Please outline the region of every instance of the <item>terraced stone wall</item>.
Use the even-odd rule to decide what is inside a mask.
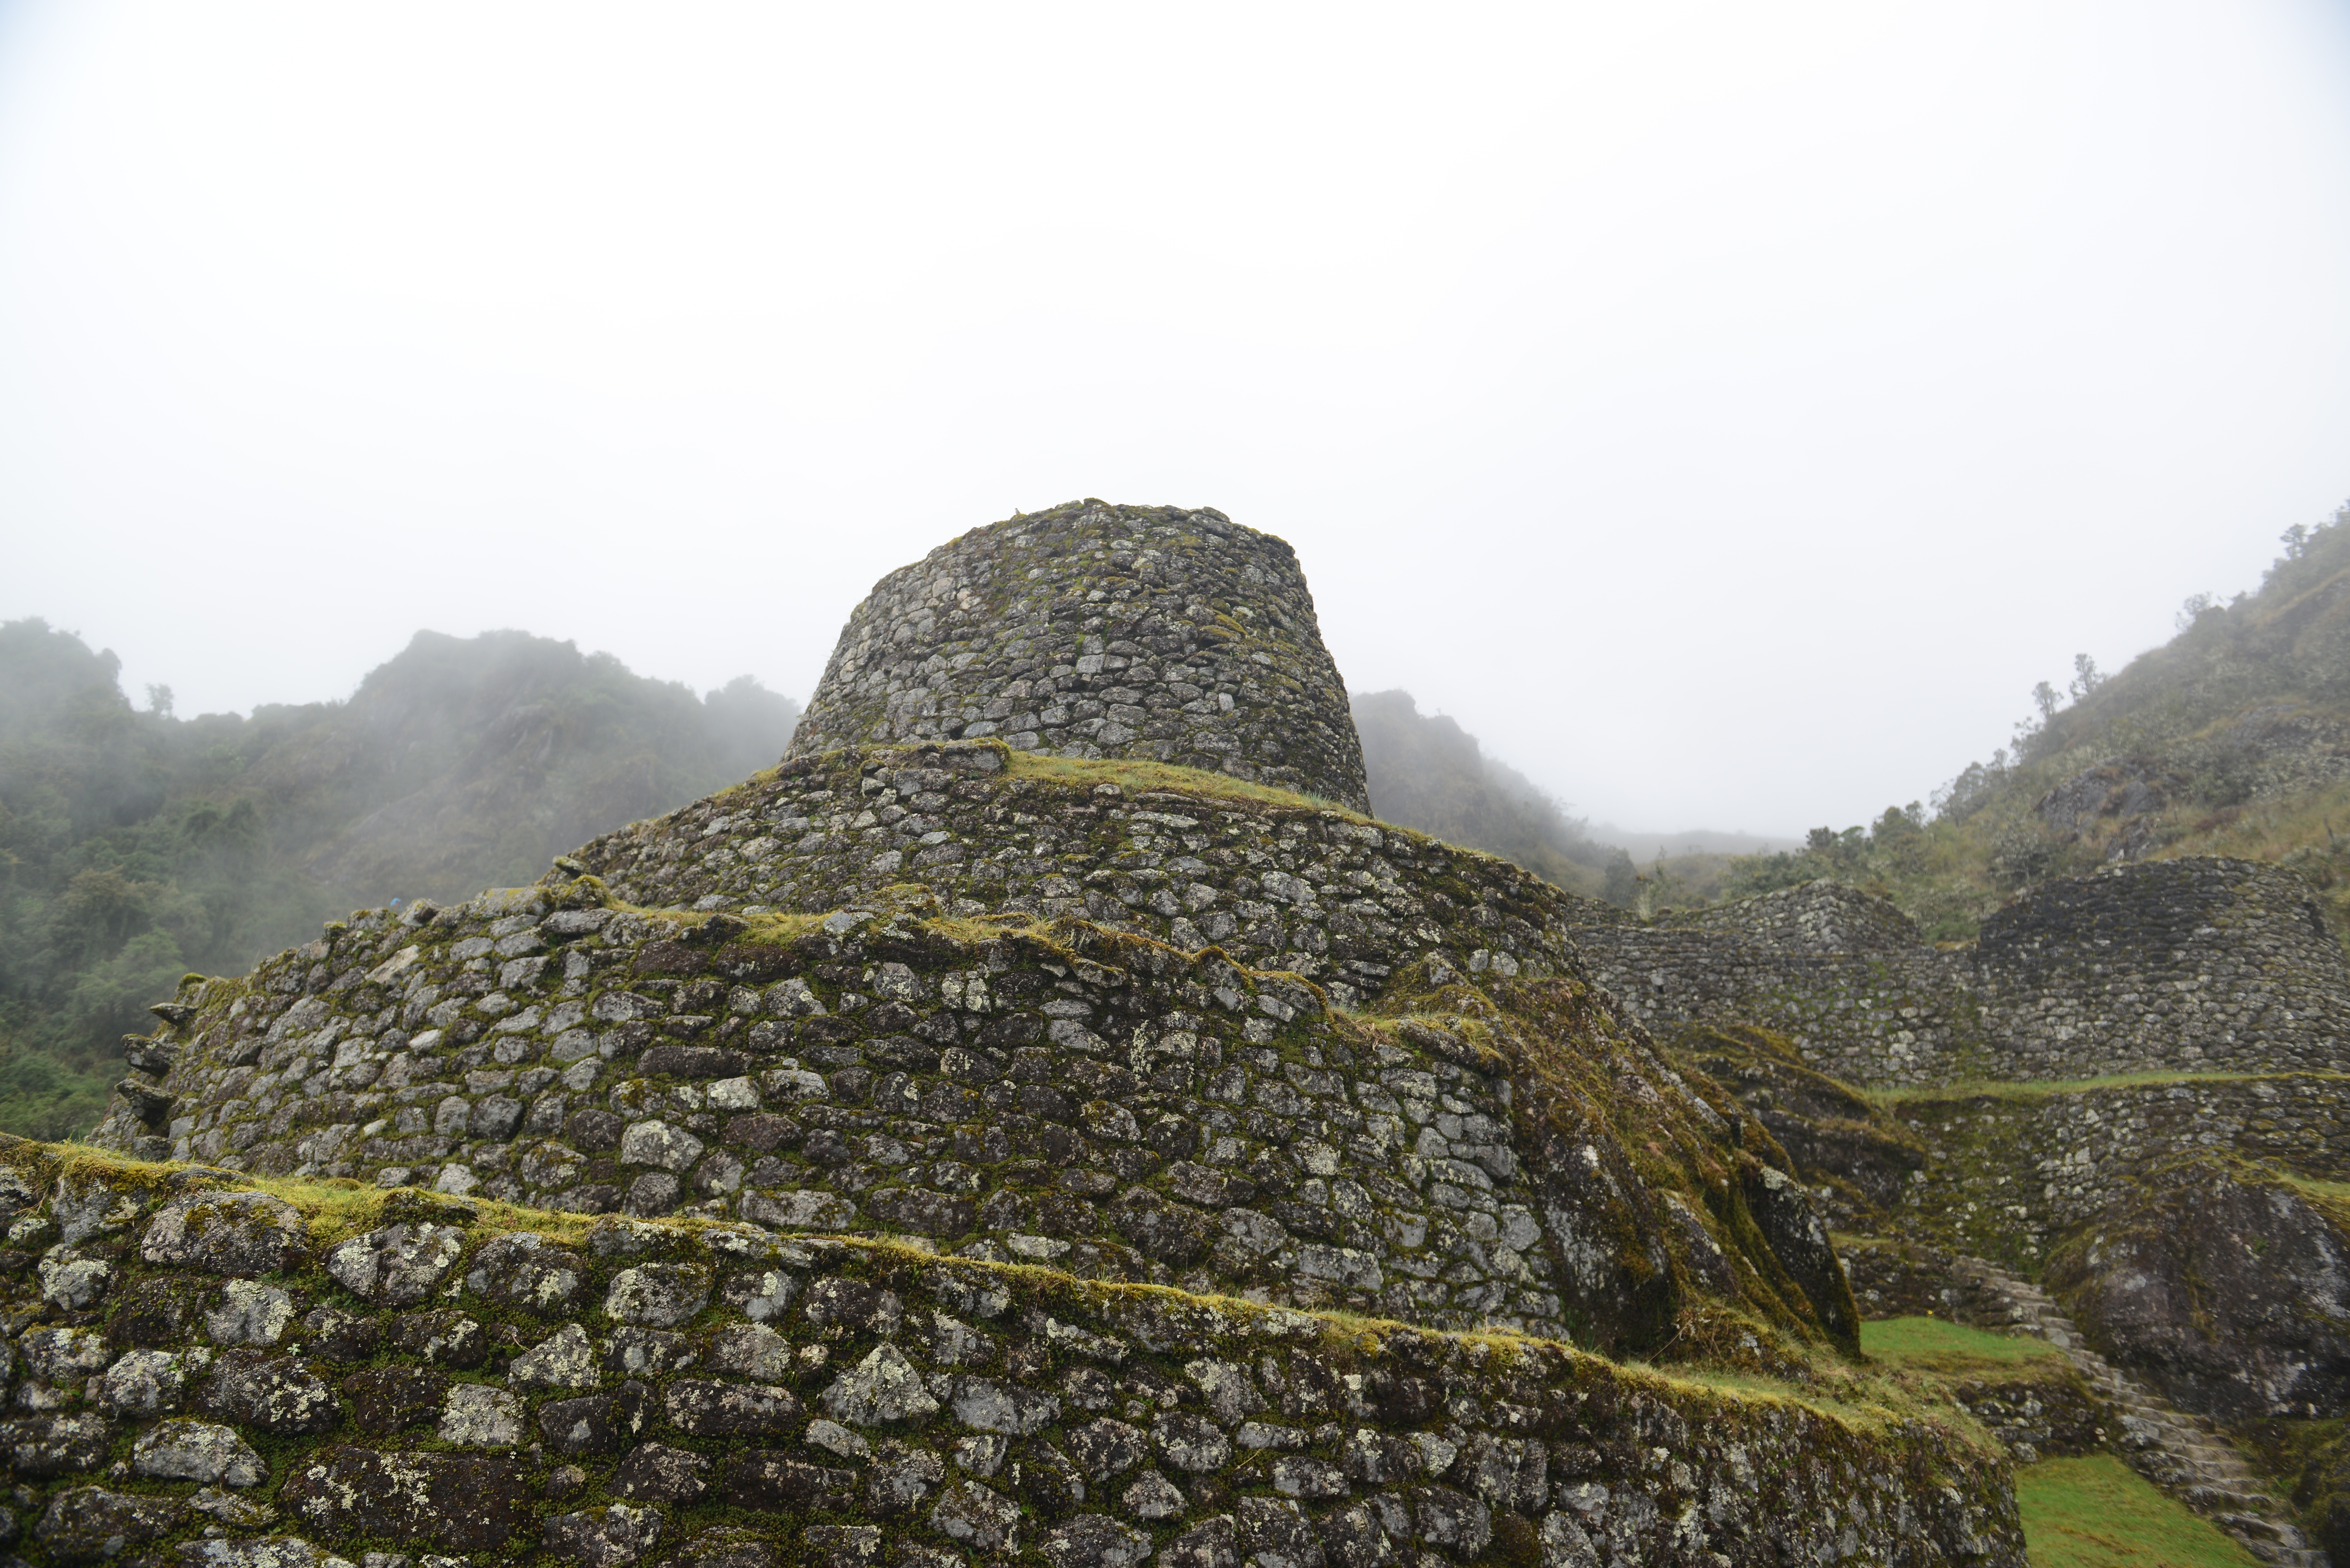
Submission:
[[[1079,918],[1197,950],[1212,945],[1242,963],[1287,971],[1316,982],[1340,1008],[1365,1006],[1381,995],[1396,968],[1430,957],[1464,974],[1566,973],[1574,961],[1566,929],[1607,908],[1557,890],[1505,861],[1290,797],[1261,798],[1188,787],[1179,774],[1157,790],[1042,772],[995,742],[837,751],[794,761],[729,793],[590,842],[576,863],[605,880],[617,898],[648,906],[757,914],[877,907],[892,887],[920,886],[957,914],[1017,913]]]
[[[1653,1028],[1685,1022],[1752,1022],[1792,1036],[1818,1069],[1861,1085],[1932,1085],[1973,1080],[2062,1080],[2145,1071],[2334,1071],[2350,1064],[2350,966],[2323,929],[2305,883],[2284,868],[2217,857],[2130,865],[2037,888],[1991,918],[1973,949],[1943,951],[1923,943],[1891,908],[1864,894],[1820,884],[1773,893],[1667,924],[1593,923],[1570,933],[1596,976]]]
[[[1908,919],[1883,900],[1831,883],[1813,883],[1650,924],[1606,919],[1573,929],[1570,938],[1596,979],[1654,1030],[1688,1023],[1752,1023],[1790,1037],[1815,1069],[1857,1084],[1935,1084],[1970,1076],[1994,1076],[1982,1022],[1963,960],[1924,943]]]
[[[1293,549],[1280,539],[1236,525],[1216,510],[1120,506],[1087,500],[976,528],[882,579],[852,614],[791,743],[792,757],[843,747],[996,735],[1014,750],[1155,761],[1231,774],[1369,810],[1364,766],[1342,680],[1320,639],[1313,602]]]
[[[2183,1156],[2222,1151],[2325,1180],[2350,1180],[2350,1079],[2333,1073],[2235,1077],[2213,1075],[2167,1083],[2052,1092],[2017,1099],[1981,1096],[1904,1102],[1895,1114],[1926,1143],[1928,1160],[1910,1183],[1895,1223],[1960,1251],[2011,1263],[2034,1272],[2066,1231],[2127,1196],[2158,1167]]]
[[[742,1222],[695,1226],[615,1218],[522,1228],[478,1205],[402,1191],[365,1214],[220,1188],[217,1172],[94,1165],[17,1144],[0,1183],[13,1267],[0,1271],[12,1409],[0,1438],[16,1488],[0,1512],[0,1542],[36,1568],[405,1568],[530,1561],[602,1568],[936,1568],[1014,1561],[1075,1568],[1389,1568],[1492,1560],[1548,1568],[1833,1562],[2022,1568],[2022,1543],[2004,1461],[1925,1421],[1860,1430],[1791,1400],[1753,1401],[1627,1370],[1555,1345],[1503,1335],[1458,1336],[829,1240],[777,1236]]]
[[[1973,984],[1983,1000],[1987,1026],[2012,1064],[2003,1076],[2061,1079],[2119,1072],[2189,1069],[2337,1071],[2350,1066],[2350,974],[2303,879],[2283,867],[2220,857],[2193,857],[2126,866],[2043,887],[1987,919],[1973,955]]]
[[[871,1228],[938,1239],[978,1257],[1056,1263],[1097,1279],[1176,1279],[1433,1321],[1522,1323],[1565,1332],[1553,1267],[1510,1119],[1508,1083],[1449,1036],[1336,1036],[1322,999],[1300,982],[1149,943],[1088,960],[1021,934],[980,927],[965,941],[919,919],[848,911],[782,940],[731,917],[702,922],[603,908],[565,909],[535,888],[486,899],[420,928],[373,916],[258,971],[248,986],[221,981],[192,993],[172,1120],[159,1136],[126,1104],[100,1141],[258,1172],[421,1185],[560,1211],[696,1212],[792,1227]]]

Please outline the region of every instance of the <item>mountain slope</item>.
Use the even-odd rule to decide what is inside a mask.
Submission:
[[[1515,770],[1483,753],[1478,742],[1449,716],[1419,713],[1410,693],[1399,691],[1350,695],[1352,713],[1363,750],[1374,812],[1383,819],[1418,829],[1442,840],[1501,856],[1567,890],[1629,905],[1638,886],[1630,860],[1622,849],[1593,841],[1584,825]]]
[[[796,718],[796,705],[744,678],[702,700],[681,686],[635,676],[612,657],[513,631],[462,639],[423,631],[344,702],[263,706],[251,714],[172,718],[166,692],[148,711],[134,710],[119,687],[119,659],[35,618],[0,625],[0,1128],[46,1137],[80,1130],[103,1105],[120,1030],[143,1024],[146,1003],[168,996],[184,970],[234,972],[338,913],[397,898],[463,897],[489,885],[527,883],[568,846],[734,781],[776,759]]]
[[[1742,858],[1728,891],[1732,897],[1824,877],[1891,897],[1935,938],[1970,938],[1981,919],[2024,888],[2121,861],[2213,854],[2293,866],[2321,890],[2321,905],[2337,935],[2350,930],[2350,505],[2316,529],[2293,528],[2259,589],[2224,605],[2200,595],[2181,610],[2178,635],[2106,680],[2083,658],[2068,701],[2045,682],[2034,695],[2043,717],[2020,730],[2016,748],[1966,769],[1937,794],[1935,813],[1892,806],[1869,827],[1814,828],[1804,850]]]

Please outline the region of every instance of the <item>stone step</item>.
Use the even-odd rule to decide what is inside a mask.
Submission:
[[[1979,1260],[1960,1262],[1960,1286],[1984,1319],[2031,1328],[2064,1351],[2069,1360],[2127,1422],[2126,1442],[2135,1465],[2152,1480],[2210,1515],[2262,1562],[2282,1568],[2331,1568],[2324,1554],[2311,1548],[2296,1528],[2281,1518],[2279,1505],[2264,1490],[2255,1471],[2209,1419],[2178,1410],[2158,1394],[2139,1385],[2085,1344],[2076,1325],[2037,1288]]]

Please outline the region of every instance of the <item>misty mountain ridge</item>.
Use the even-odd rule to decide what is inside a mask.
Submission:
[[[120,660],[36,618],[0,624],[0,1127],[52,1136],[80,1131],[102,1102],[118,1035],[191,969],[234,973],[352,909],[421,898],[450,899],[533,879],[554,856],[599,833],[689,801],[774,763],[789,738],[798,706],[745,676],[700,698],[683,685],[636,676],[612,656],[513,630],[461,639],[422,630],[345,700],[178,719],[162,687],[136,710],[120,689]]]
[[[1484,753],[1478,741],[1447,715],[1420,713],[1409,691],[1349,694],[1352,715],[1360,740],[1375,815],[1449,842],[1501,856],[1570,891],[1629,905],[1638,894],[1638,875],[1623,850],[1596,841],[1584,823],[1518,771]]]
[[[1698,829],[1677,832],[1627,829],[1610,823],[1587,824],[1586,833],[1597,843],[1624,848],[1637,864],[1648,864],[1660,857],[1755,855],[1800,847],[1804,841],[1800,836],[1770,836],[1751,834],[1742,830],[1726,831]]]

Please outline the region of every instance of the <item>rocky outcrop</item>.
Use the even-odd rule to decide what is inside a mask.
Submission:
[[[1291,546],[1209,510],[1118,506],[1088,499],[974,529],[884,578],[852,614],[791,744],[795,758],[845,746],[999,736],[1014,750],[1153,761],[1233,774],[1369,810],[1362,756],[1342,680],[1321,641],[1312,599]]]
[[[2336,1210],[2272,1173],[2230,1162],[2194,1159],[2156,1173],[2058,1249],[2049,1262],[2048,1284],[2099,1349],[2187,1409],[2224,1420],[2281,1416],[2331,1418],[2350,1412],[2350,1227]]]

